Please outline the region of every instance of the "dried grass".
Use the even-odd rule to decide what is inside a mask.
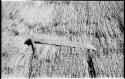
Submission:
[[[25,54],[27,58],[25,59],[26,61],[23,69],[22,74],[26,74],[25,77],[65,77],[80,78],[87,77],[91,77],[91,73],[89,73],[88,65],[87,60],[88,60],[88,56],[91,56],[94,68],[96,73],[96,77],[100,78],[101,77],[123,77],[124,71],[123,72],[124,68],[123,69],[124,63],[123,64],[124,58],[124,43],[124,29],[123,31],[124,25],[124,18],[123,20],[124,15],[123,10],[124,12],[124,5],[123,1],[99,1],[95,2],[95,1],[88,2],[84,1],[85,2],[72,2],[69,4],[62,5],[66,2],[51,2],[45,3],[50,7],[51,4],[52,6],[52,10],[51,17],[47,16],[51,19],[47,23],[45,19],[45,23],[40,19],[36,19],[40,16],[41,11],[37,11],[32,17],[32,13],[29,17],[24,18],[23,13],[24,13],[26,17],[28,15],[24,12],[28,9],[32,7],[31,5],[35,5],[31,3],[26,3],[30,6],[26,6],[24,1],[23,5],[20,3],[20,6],[16,8],[15,6],[18,6],[17,2],[3,2],[1,3],[5,6],[3,8],[6,14],[2,17],[4,18],[5,17],[7,19],[2,20],[2,52],[3,58],[2,56],[2,61],[4,64],[2,68],[3,70],[2,72],[7,74],[8,75],[12,75],[10,71],[7,71],[5,62],[9,64],[8,67],[13,70],[15,71],[11,71],[17,73],[15,66],[19,64],[19,63],[15,62],[18,61],[18,57],[20,58],[21,56]],[[34,34],[34,36],[36,35],[36,37],[41,38],[42,35],[43,37],[43,38],[47,38],[51,39],[52,37],[49,36],[56,36],[52,38],[54,39],[58,39],[58,37],[63,39],[66,38],[70,41],[73,42],[80,42],[86,41],[86,43],[89,43],[97,48],[97,50],[88,52],[87,50],[82,50],[78,48],[60,46],[42,45],[36,45],[35,44],[36,48],[35,56],[31,56],[31,53],[27,53],[33,51],[29,48],[25,51],[18,51],[18,49],[22,49],[22,46],[18,46],[18,45],[23,45],[23,42],[21,42],[17,44],[16,43],[21,40],[20,37],[17,42],[15,38],[15,37],[18,38],[15,34],[16,31],[22,33],[18,35],[23,39],[30,37]],[[25,31],[20,31],[18,27],[19,25],[17,24],[21,24],[20,27],[24,26],[27,28],[23,30]],[[11,17],[10,18],[9,13],[13,12]],[[39,37],[35,34],[41,34]],[[26,9],[22,10],[23,6]],[[14,28],[14,22],[16,26]],[[4,53],[8,54],[4,56]],[[12,61],[10,62],[6,61],[8,60]],[[21,52],[23,54],[18,54]],[[38,7],[36,8],[40,8],[40,6]],[[26,68],[26,72],[24,72],[25,70]],[[39,15],[34,15],[37,14]],[[88,38],[83,38],[86,37]]]

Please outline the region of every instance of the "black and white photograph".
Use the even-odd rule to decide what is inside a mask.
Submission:
[[[29,0],[21,1],[23,0],[18,1],[14,0],[9,1],[5,0],[6,1],[2,0],[1,3],[1,79],[26,79],[57,78],[116,78],[124,78],[124,1],[85,1],[57,0]]]

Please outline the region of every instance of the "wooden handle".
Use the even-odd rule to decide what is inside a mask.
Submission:
[[[39,44],[46,44],[58,46],[67,46],[71,47],[82,48],[83,49],[84,48],[96,50],[96,49],[93,45],[86,43],[81,43],[68,41],[61,41],[55,40],[49,39],[51,40],[45,39],[34,39],[34,43]]]

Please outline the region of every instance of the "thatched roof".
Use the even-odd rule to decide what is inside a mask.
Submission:
[[[11,75],[15,72],[25,75],[25,77],[81,77],[79,78],[88,77],[123,77],[123,61],[124,55],[123,57],[124,43],[124,5],[123,1],[65,1],[48,1],[42,2],[44,1],[28,2],[21,2],[17,1],[17,2],[8,1],[6,2],[2,2],[2,60],[2,66],[3,74]],[[35,53],[30,46],[23,43],[28,39],[33,40]],[[39,42],[37,39],[44,39],[44,43],[40,44],[35,44],[34,41]],[[82,48],[88,48],[81,50],[78,46],[85,46]],[[91,50],[89,52],[88,49],[93,49],[95,48],[97,49],[94,51]],[[7,69],[11,68],[11,73]],[[21,73],[19,69],[23,70]],[[16,74],[15,76],[20,76]]]

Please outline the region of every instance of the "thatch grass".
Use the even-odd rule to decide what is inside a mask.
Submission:
[[[33,34],[34,33],[51,35],[55,35],[63,38],[63,37],[67,38],[71,41],[81,42],[81,43],[86,40],[86,42],[90,43],[96,47],[97,49],[96,51],[92,51],[88,52],[87,50],[82,50],[78,48],[66,47],[62,47],[64,46],[59,47],[53,46],[53,48],[47,50],[45,57],[40,57],[40,56],[44,51],[45,45],[39,45],[41,46],[36,45],[36,52],[35,56],[30,56],[26,58],[27,62],[25,64],[27,71],[22,74],[26,73],[25,77],[78,77],[82,78],[85,77],[92,77],[88,70],[92,70],[88,68],[88,57],[89,55],[92,59],[93,64],[95,71],[96,77],[123,77],[124,75],[124,67],[123,69],[124,63],[123,64],[124,58],[124,29],[123,31],[124,25],[124,5],[123,1],[92,1],[86,2],[88,1],[72,2],[72,1],[67,3],[63,2],[46,2],[44,3],[50,7],[52,4],[52,11],[50,19],[50,22],[45,23],[42,21],[41,23],[41,18],[36,21],[32,18],[30,16],[25,18],[25,16],[22,16],[25,11],[29,11],[27,9],[31,10],[36,6],[35,3],[22,2],[24,6],[21,6],[22,4],[16,9],[15,6],[19,6],[17,4],[12,6],[8,6],[19,2],[6,2],[7,4],[3,8],[6,14],[6,15],[3,16],[5,17],[4,21],[7,21],[8,24],[4,24],[7,23],[2,21],[2,54],[4,53],[8,54],[13,61],[17,60],[12,58],[20,54],[16,53],[18,52],[14,46],[16,41],[12,42],[12,41],[15,37],[19,36],[26,35],[26,37],[30,36],[31,30]],[[40,6],[37,6],[37,14],[41,13],[41,5],[39,4]],[[18,27],[22,27],[20,26],[25,26],[26,30],[22,31],[21,30],[20,32]],[[10,63],[7,61],[3,61],[5,56],[5,54],[2,58],[3,63]],[[5,43],[5,39],[10,39],[10,41]],[[50,54],[52,49],[54,49],[52,54]],[[39,18],[38,16],[42,16],[43,15],[35,15]],[[4,34],[8,34],[7,38]],[[11,13],[11,17],[10,18],[9,13]],[[21,46],[24,43],[20,43]],[[5,45],[9,45],[9,43],[11,47]],[[6,72],[4,73],[8,72],[10,71],[4,71]],[[27,49],[30,50],[30,47]],[[10,55],[13,54],[15,53],[15,55]],[[4,67],[1,68],[4,70]],[[4,4],[5,2],[1,2]],[[35,16],[34,14],[32,17]],[[15,34],[18,33],[19,31],[19,34]],[[9,21],[6,20],[9,19]],[[27,55],[29,55],[28,52]],[[24,38],[23,36],[22,39]],[[88,38],[83,38],[86,37]],[[21,47],[20,45],[19,48]],[[20,55],[21,56],[24,54]],[[30,68],[29,70],[27,69]]]

